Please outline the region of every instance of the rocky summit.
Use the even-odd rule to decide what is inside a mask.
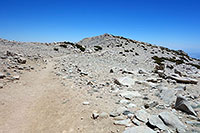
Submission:
[[[19,42],[0,39],[0,132],[12,133],[31,132],[42,132],[47,133],[51,132],[66,133],[136,133],[143,132],[148,133],[152,132],[163,133],[196,133],[200,132],[199,120],[200,112],[200,60],[191,57],[182,50],[173,50],[163,47],[147,43],[109,34],[103,34],[103,35],[87,38],[75,43],[65,41],[65,42],[42,43],[36,42]]]

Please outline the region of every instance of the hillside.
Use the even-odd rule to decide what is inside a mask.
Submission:
[[[87,38],[76,43],[68,42],[41,43],[29,42],[19,42],[0,39],[0,120],[0,132],[12,133],[31,132],[39,132],[84,133],[116,133],[121,132],[125,133],[146,132],[173,132],[184,132],[193,133],[200,132],[199,122],[200,102],[200,92],[199,88],[200,84],[200,60],[192,58],[182,50],[177,51],[143,42],[109,34],[103,34],[103,35]]]

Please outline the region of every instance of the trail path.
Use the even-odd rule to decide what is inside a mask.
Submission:
[[[62,85],[61,81],[53,72],[54,60],[40,66],[37,71],[25,72],[17,83],[9,83],[5,88],[0,90],[0,133],[36,133],[40,132],[55,133],[71,133],[81,132],[85,133],[102,132],[107,132],[116,131],[111,121],[106,119],[102,119],[100,123],[98,123],[90,118],[92,111],[96,109],[106,108],[106,106],[102,106],[98,107],[94,104],[87,106],[82,105],[82,101],[89,100],[85,90],[78,90],[73,87],[73,83],[70,81],[65,81],[65,86]],[[95,97],[91,97],[89,101],[95,101]]]

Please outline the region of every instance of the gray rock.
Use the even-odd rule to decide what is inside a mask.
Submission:
[[[168,130],[168,128],[163,122],[157,115],[152,115],[149,117],[149,121],[147,122],[151,123],[149,124],[156,127],[162,130]]]
[[[148,117],[149,119],[150,114],[145,111],[146,110],[140,109],[142,110],[138,110],[135,114],[136,118],[141,121],[145,123],[149,122],[148,121]]]
[[[175,97],[176,91],[174,89],[162,88],[160,91],[160,95],[161,101],[162,99],[165,103],[170,105],[171,104],[176,100],[176,95]]]
[[[104,112],[103,112],[99,114],[99,118],[106,118],[110,115],[108,113]]]
[[[192,125],[193,126],[200,127],[200,122],[194,121],[186,121],[186,124]]]
[[[180,110],[187,113],[191,115],[197,116],[196,112],[195,112],[189,103],[185,98],[181,96],[177,96],[176,103],[175,104],[175,108],[178,110]]]
[[[181,77],[175,76],[169,76],[169,78],[170,78],[177,81],[177,83],[181,83],[190,84],[197,84],[198,82],[198,80],[190,78]]]
[[[128,77],[122,77],[115,79],[114,82],[119,85],[126,86],[132,86],[136,83],[135,82],[132,78]]]
[[[132,123],[130,119],[124,119],[126,120],[122,120],[114,121],[115,126],[116,125],[119,125],[129,127],[133,124]]]
[[[132,121],[135,125],[140,126],[143,124],[142,122],[135,118],[133,119],[132,120]]]
[[[162,120],[168,127],[172,128],[181,132],[185,132],[186,128],[186,126],[181,122],[177,116],[170,112],[161,112],[159,115],[159,116]]]
[[[186,90],[186,86],[178,86],[174,89],[177,90],[181,90],[185,91]]]
[[[141,97],[142,95],[137,91],[124,91],[119,94],[119,95],[125,98],[130,100],[135,97]]]
[[[0,79],[2,79],[6,77],[6,75],[0,72]]]
[[[122,133],[157,133],[155,131],[145,126],[139,126],[137,127],[132,127],[127,129]]]

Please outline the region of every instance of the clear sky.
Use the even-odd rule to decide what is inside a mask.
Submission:
[[[189,53],[194,57],[200,57],[200,0],[119,0],[62,0],[1,0],[0,11],[0,38],[3,38],[11,40],[24,41],[38,41],[43,42],[62,41],[66,40],[76,42],[86,37],[94,36],[106,33],[109,33],[114,35],[118,35],[133,39],[147,42],[168,47],[174,49],[182,49]]]

